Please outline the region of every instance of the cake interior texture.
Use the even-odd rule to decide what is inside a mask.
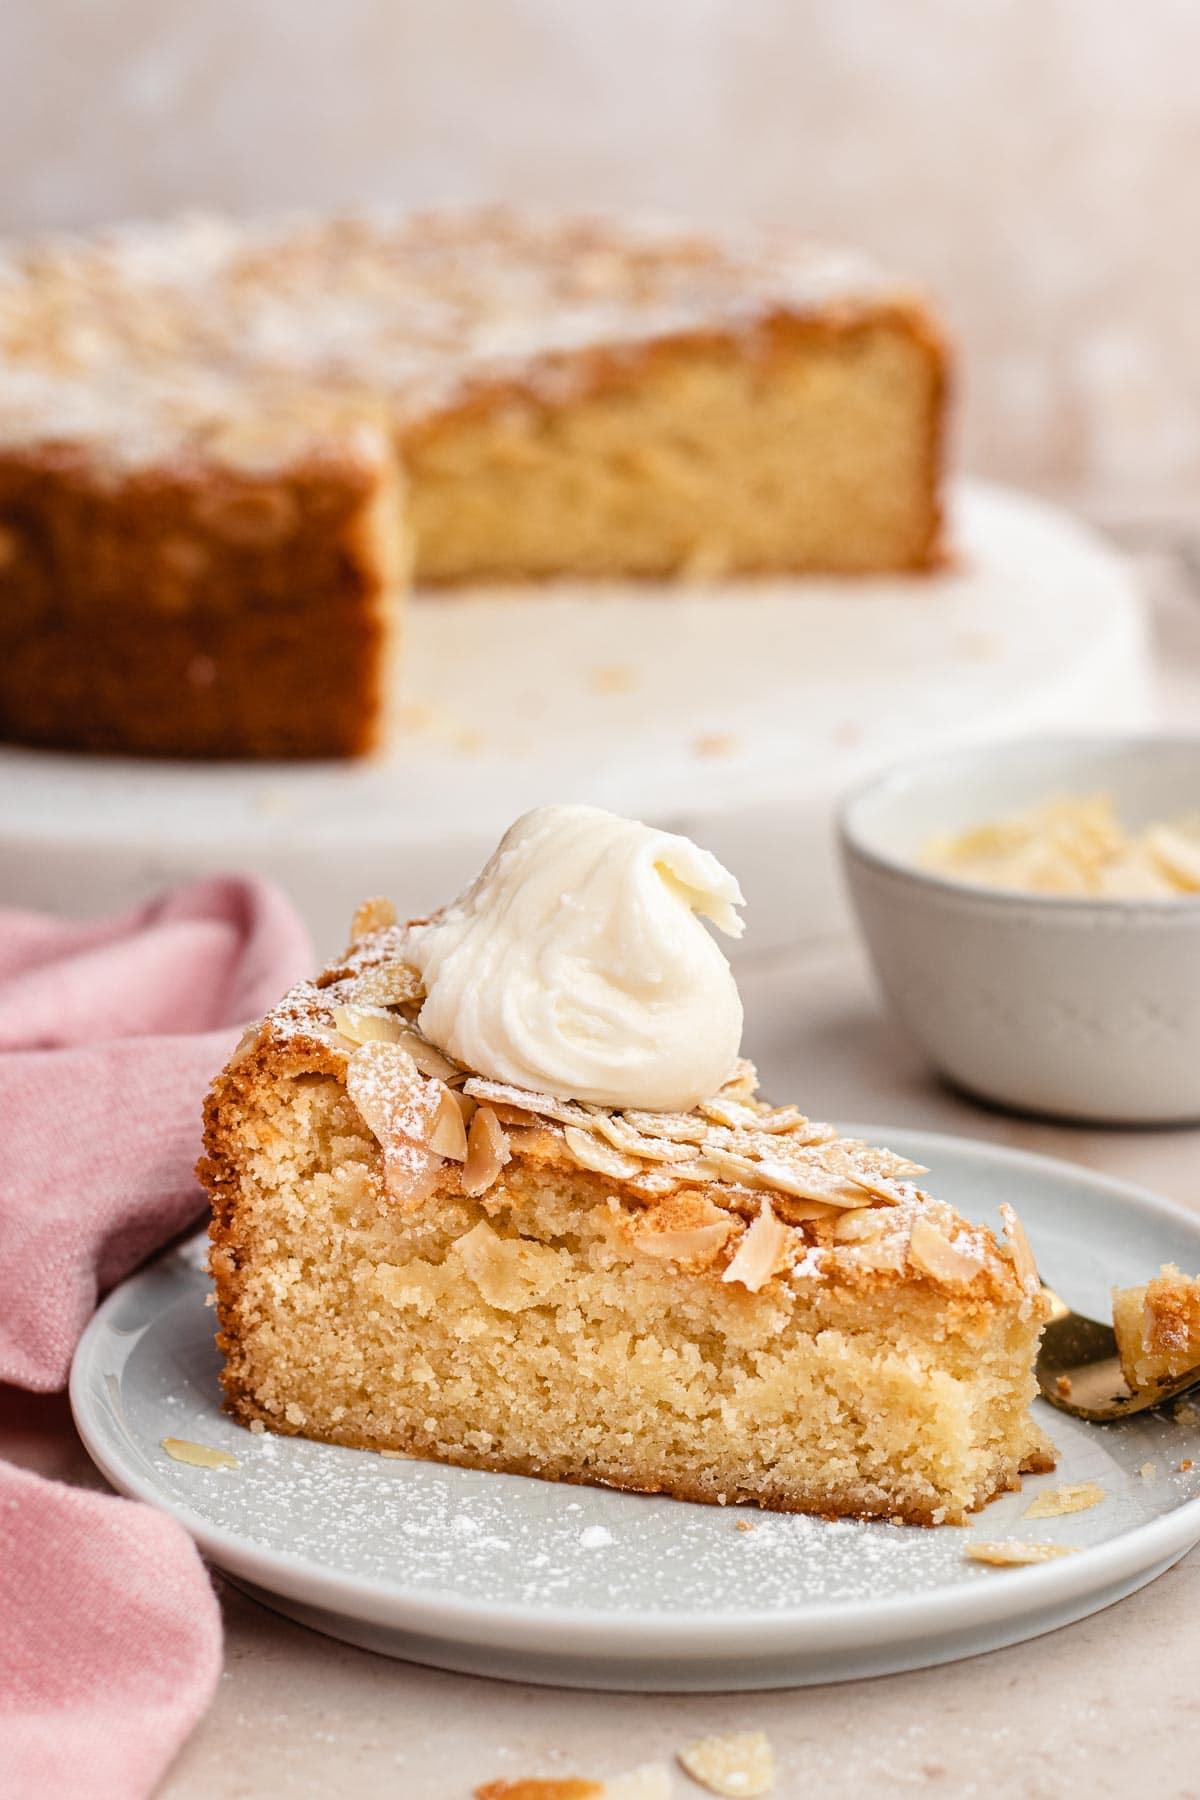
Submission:
[[[1177,1379],[1200,1365],[1200,1278],[1187,1277],[1176,1265],[1166,1264],[1145,1286],[1113,1291],[1114,1328],[1123,1373],[1129,1386],[1134,1389]]]
[[[566,577],[704,578],[807,570],[849,574],[922,570],[938,561],[945,350],[922,302],[862,265],[782,242],[735,245],[580,220],[538,223],[482,213],[380,225],[340,218],[260,233],[173,227],[16,249],[0,257],[0,733],[18,741],[95,750],[216,757],[357,756],[380,745],[389,727],[388,682],[408,586]]]
[[[686,1189],[650,1203],[627,1184],[563,1158],[544,1131],[510,1131],[513,1154],[486,1192],[472,1197],[449,1166],[435,1195],[415,1208],[389,1193],[381,1149],[336,1072],[336,1055],[292,1027],[280,1042],[268,1037],[219,1080],[210,1101],[204,1179],[214,1199],[213,1252],[228,1407],[242,1423],[371,1450],[386,1449],[460,1465],[679,1496],[691,1500],[932,1523],[958,1520],[1054,1457],[1029,1411],[1042,1306],[995,1239],[929,1198],[787,1228],[777,1273],[752,1289],[722,1277],[748,1230],[745,1219]],[[743,1192],[729,1197],[750,1210],[762,1202]]]

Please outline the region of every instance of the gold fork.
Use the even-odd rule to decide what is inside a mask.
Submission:
[[[1090,1422],[1113,1422],[1163,1405],[1200,1385],[1200,1366],[1193,1367],[1180,1376],[1131,1391],[1121,1369],[1113,1328],[1072,1311],[1058,1295],[1042,1284],[1053,1311],[1044,1333],[1035,1369],[1042,1396],[1057,1409]]]

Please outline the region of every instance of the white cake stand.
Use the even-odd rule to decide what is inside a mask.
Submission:
[[[0,750],[0,901],[81,915],[125,905],[191,873],[255,869],[282,881],[305,912],[322,953],[339,949],[353,908],[364,895],[386,892],[409,914],[443,902],[475,871],[513,816],[545,800],[589,801],[687,833],[715,851],[739,877],[749,902],[747,946],[753,953],[837,928],[844,920],[830,822],[840,792],[899,755],[1026,730],[1144,723],[1148,705],[1148,663],[1141,610],[1128,570],[1097,538],[1052,508],[999,490],[965,484],[952,509],[953,567],[934,577],[860,580],[775,579],[664,590],[619,583],[418,596],[411,608],[403,666],[400,735],[386,756],[363,764],[197,765]],[[297,703],[320,708],[319,690]]]

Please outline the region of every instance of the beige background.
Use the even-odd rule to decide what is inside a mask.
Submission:
[[[243,211],[368,199],[414,203],[491,196],[560,203],[636,204],[707,217],[761,216],[863,243],[941,292],[964,350],[961,451],[977,469],[1134,516],[1187,503],[1200,485],[1200,6],[1184,0],[546,0],[0,0],[0,218],[16,231],[201,205]]]

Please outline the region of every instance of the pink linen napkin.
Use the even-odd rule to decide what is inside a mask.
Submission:
[[[248,1021],[261,1015],[311,964],[308,934],[284,896],[263,881],[230,877],[196,881],[140,908],[103,921],[80,925],[22,912],[0,912],[0,1380],[43,1392],[65,1387],[75,1345],[100,1295],[203,1211],[194,1176],[203,1092]],[[199,1555],[180,1525],[144,1505],[67,1487],[0,1463],[0,1790],[8,1800],[47,1800],[64,1794],[127,1800],[147,1795],[210,1699],[220,1668],[220,1615]]]

